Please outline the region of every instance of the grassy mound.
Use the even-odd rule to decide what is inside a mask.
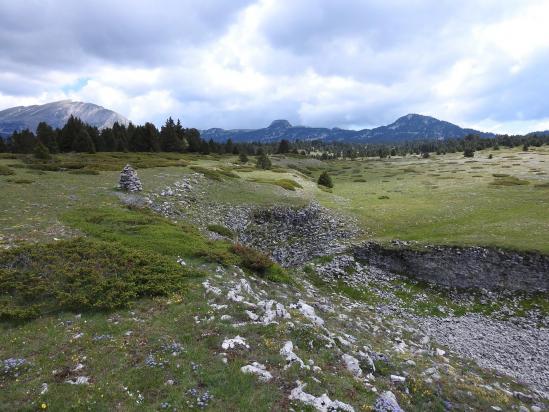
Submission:
[[[6,166],[2,165],[0,165],[0,175],[14,175],[15,173],[12,169]]]
[[[83,239],[76,239],[50,244],[25,246],[0,253],[0,320],[22,320],[66,310],[106,310],[126,306],[135,299],[147,296],[164,296],[183,290],[185,278],[190,275],[189,270],[182,267],[173,260],[155,253],[125,248],[117,244]]]
[[[526,180],[520,179],[516,177],[512,176],[508,176],[504,177],[501,177],[497,178],[492,182],[489,184],[496,186],[509,186],[524,185],[528,185],[530,182]]]
[[[228,228],[225,226],[217,224],[212,224],[207,226],[207,229],[212,232],[214,232],[222,236],[229,237],[227,238],[232,238],[234,235],[233,231]]]

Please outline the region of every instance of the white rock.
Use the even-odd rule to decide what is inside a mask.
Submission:
[[[260,318],[259,317],[258,315],[254,313],[249,310],[246,310],[245,312],[252,321],[256,321]]]
[[[390,378],[392,382],[399,383],[405,382],[406,378],[401,376],[395,375],[390,375]]]
[[[80,376],[78,377],[72,378],[64,382],[71,384],[78,385],[85,385],[89,384],[89,377],[84,376]]]
[[[363,372],[360,366],[358,359],[352,356],[347,354],[343,354],[342,357],[343,361],[345,364],[346,369],[354,375],[352,376],[358,377],[356,378],[362,377],[363,373]]]
[[[374,412],[405,412],[399,405],[394,394],[390,391],[386,391],[379,396],[376,401],[374,407]]]
[[[287,341],[281,349],[280,351],[280,355],[281,355],[286,359],[287,363],[285,367],[283,368],[285,369],[289,368],[293,363],[298,363],[300,366],[300,368],[306,368],[308,369],[309,367],[305,365],[301,358],[294,353],[293,350],[293,344],[291,341]]]
[[[333,401],[325,394],[318,397],[303,391],[307,384],[296,381],[297,387],[292,390],[289,397],[290,400],[295,400],[303,402],[306,405],[314,407],[318,412],[325,412],[337,410],[348,412],[354,412],[354,408],[347,404],[337,400]]]
[[[202,283],[202,284],[206,290],[207,293],[213,293],[213,294],[218,296],[221,295],[222,292],[220,288],[213,286],[210,284],[209,280],[207,280]]]
[[[297,304],[294,304],[290,306],[290,307],[298,309],[300,312],[314,324],[318,326],[323,326],[324,324],[324,320],[316,315],[315,312],[314,308],[306,303],[302,300],[299,300]]]
[[[222,344],[222,348],[226,350],[229,349],[233,349],[237,346],[242,346],[248,349],[250,348],[245,339],[237,335],[237,336],[231,339],[225,339]]]
[[[41,395],[43,395],[47,393],[49,388],[47,383],[43,383],[41,386],[40,396]]]
[[[271,381],[272,377],[273,377],[271,373],[266,370],[265,366],[257,362],[253,362],[251,365],[247,365],[240,368],[243,373],[250,374],[254,374],[258,376],[260,381],[265,382]]]
[[[443,350],[439,348],[436,348],[435,352],[437,356],[441,356],[440,357],[444,356],[446,352]]]

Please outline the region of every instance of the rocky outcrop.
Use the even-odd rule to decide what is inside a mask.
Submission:
[[[384,246],[369,242],[356,247],[354,253],[356,258],[365,261],[370,265],[389,271],[448,287],[467,288],[484,288],[490,290],[503,290],[535,292],[549,290],[549,256],[531,252],[522,253],[511,251],[478,247],[460,247],[442,246],[410,247],[397,241],[393,246]]]
[[[128,164],[127,164],[122,171],[120,175],[119,186],[121,190],[132,192],[141,191],[142,189],[142,185],[140,180],[135,170]]]

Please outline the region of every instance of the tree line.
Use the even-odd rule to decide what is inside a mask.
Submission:
[[[198,130],[194,128],[184,128],[179,120],[175,121],[170,117],[159,130],[153,123],[147,123],[137,126],[131,123],[127,125],[116,123],[110,128],[99,129],[83,122],[79,118],[71,116],[63,127],[55,129],[45,122],[40,122],[35,133],[27,129],[15,132],[5,141],[0,138],[0,152],[25,153],[34,153],[38,157],[47,158],[50,153],[79,152],[93,153],[98,152],[188,152],[206,154],[221,154],[256,155],[281,154],[292,153],[321,159],[378,157],[382,158],[412,154],[427,156],[431,153],[440,154],[462,152],[467,156],[473,156],[475,151],[490,148],[497,150],[501,147],[514,147],[521,146],[526,150],[531,146],[539,146],[549,143],[549,135],[501,135],[489,138],[472,135],[461,138],[438,140],[425,140],[407,141],[394,144],[368,144],[360,143],[328,142],[320,140],[298,140],[291,142],[285,139],[275,142],[255,142],[235,143],[230,139],[222,143],[212,140],[202,139]]]

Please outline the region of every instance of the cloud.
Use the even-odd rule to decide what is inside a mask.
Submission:
[[[489,130],[517,132],[546,122],[549,75],[544,70],[549,62],[549,4],[542,0],[473,1],[429,0],[275,0],[133,1],[79,1],[48,0],[41,2],[4,2],[0,4],[0,106],[40,103],[60,97],[89,101],[117,110],[138,123],[150,121],[160,124],[167,116],[179,117],[186,125],[198,127],[252,128],[267,125],[273,118],[286,118],[296,124],[361,128],[377,126],[409,112],[428,114],[466,126],[480,125]]]

